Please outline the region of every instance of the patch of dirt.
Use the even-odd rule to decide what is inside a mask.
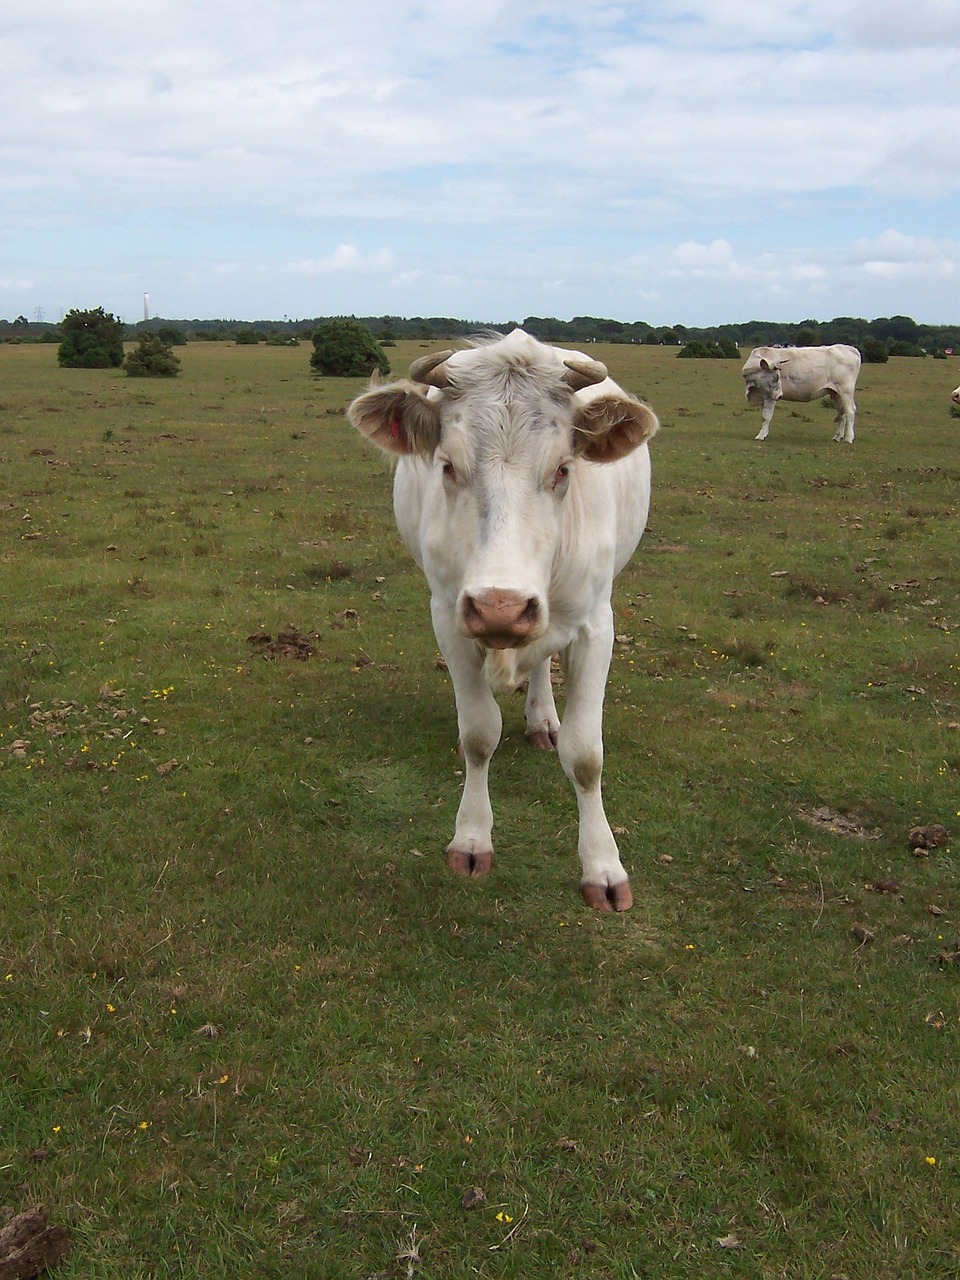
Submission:
[[[6,1218],[0,1232],[0,1280],[29,1280],[61,1262],[71,1250],[70,1230],[66,1227],[49,1225],[49,1211],[40,1204],[13,1217],[5,1210]]]
[[[798,810],[798,817],[816,828],[844,837],[865,840],[878,840],[881,836],[879,829],[869,829],[854,818],[840,814],[825,806],[810,810]]]
[[[307,660],[316,654],[318,650],[315,642],[321,639],[317,632],[302,633],[292,628],[277,634],[276,638],[265,632],[256,632],[246,638],[254,651],[267,660]]]

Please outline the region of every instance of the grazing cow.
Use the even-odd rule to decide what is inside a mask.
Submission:
[[[406,381],[372,387],[349,405],[349,418],[375,445],[399,457],[394,483],[394,510],[401,538],[429,581],[434,632],[453,681],[466,775],[447,863],[458,873],[479,877],[490,870],[494,856],[487,767],[501,736],[501,713],[494,695],[528,683],[525,712],[528,739],[543,749],[555,747],[578,799],[582,896],[591,908],[622,911],[632,907],[632,891],[601,801],[603,699],[614,635],[611,590],[613,578],[629,560],[645,528],[650,492],[648,441],[659,425],[652,410],[617,387],[601,364],[580,353],[550,347],[517,328],[509,336],[416,360]],[[559,654],[566,678],[566,701],[562,725],[554,701],[550,672],[553,654]]]
[[[742,368],[747,402],[762,409],[762,426],[755,439],[766,440],[777,400],[809,402],[826,395],[830,397],[836,410],[836,426],[835,441],[853,442],[856,409],[854,394],[861,363],[860,352],[851,345],[838,344],[818,347],[761,347],[753,350]]]
[[[952,393],[951,397],[953,404],[960,406],[960,386],[958,386]]]

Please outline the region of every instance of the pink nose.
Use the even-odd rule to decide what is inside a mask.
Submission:
[[[536,598],[512,591],[491,589],[473,595],[465,594],[461,607],[463,622],[470,635],[492,648],[507,648],[522,645],[536,627],[540,617],[540,606]]]

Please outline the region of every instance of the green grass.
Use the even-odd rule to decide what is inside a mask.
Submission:
[[[16,1210],[40,1201],[73,1230],[74,1252],[55,1274],[89,1280],[234,1277],[761,1278],[953,1278],[959,1270],[957,1128],[960,703],[957,529],[960,455],[941,364],[923,359],[863,368],[855,446],[832,444],[832,413],[818,405],[780,406],[763,445],[734,361],[678,361],[664,348],[597,348],[617,378],[659,411],[650,530],[615,590],[618,637],[607,696],[605,793],[638,901],[626,916],[591,914],[578,901],[575,803],[555,757],[527,749],[520,697],[506,700],[506,733],[492,770],[498,861],[491,878],[462,882],[444,867],[460,782],[451,686],[437,666],[424,585],[400,546],[390,516],[389,471],[337,414],[360,384],[310,378],[306,350],[190,344],[178,380],[145,382],[110,372],[59,371],[52,348],[0,347],[0,841],[0,1015],[6,1054],[0,1086],[0,1204]],[[266,659],[248,637],[315,632],[314,657]],[[916,859],[907,839],[913,825],[943,821],[954,841]],[[842,837],[807,821],[821,807],[858,821],[871,838]],[[399,372],[422,346],[407,342],[390,353]],[[462,1207],[466,1188],[483,1188],[480,1207]]]

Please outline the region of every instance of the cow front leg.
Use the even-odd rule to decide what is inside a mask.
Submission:
[[[555,702],[551,678],[551,658],[547,658],[530,672],[525,708],[526,734],[527,740],[540,750],[552,750],[557,748],[560,723]]]
[[[612,613],[603,624],[569,646],[563,658],[567,682],[567,697],[558,743],[561,763],[576,792],[579,815],[579,834],[578,849],[581,865],[581,892],[587,906],[604,911],[627,911],[634,903],[627,873],[620,860],[619,850],[604,811],[601,787],[603,759],[602,726],[603,700],[613,641]]]
[[[459,738],[464,764],[464,781],[454,834],[446,852],[449,867],[460,875],[479,876],[489,873],[493,863],[492,827],[493,817],[488,788],[489,762],[500,740],[502,725],[500,709],[483,675],[483,661],[477,644],[461,637],[453,626],[435,615],[434,622],[436,636],[453,682],[457,709]]]
[[[769,434],[769,430],[775,407],[776,402],[772,400],[765,400],[761,412],[761,428],[755,438],[758,441],[766,440]]]

